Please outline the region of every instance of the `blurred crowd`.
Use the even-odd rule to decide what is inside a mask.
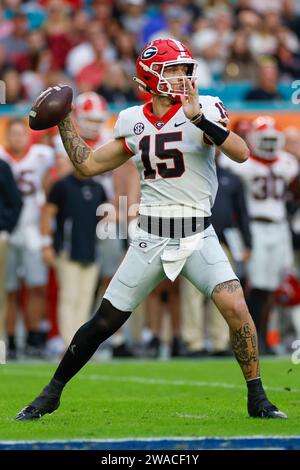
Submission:
[[[0,7],[0,79],[6,83],[6,100],[9,105],[33,100],[46,87],[59,83],[68,83],[79,93],[87,91],[97,91],[106,98],[109,103],[120,105],[136,101],[140,98],[132,82],[136,58],[140,49],[151,39],[170,37],[181,41],[188,46],[199,63],[198,71],[200,87],[210,87],[217,81],[258,81],[257,86],[267,87],[262,95],[256,89],[247,99],[277,99],[281,97],[276,92],[277,80],[290,81],[299,77],[300,65],[299,37],[300,33],[300,2],[296,0],[277,0],[260,2],[256,0],[155,0],[2,0]]]

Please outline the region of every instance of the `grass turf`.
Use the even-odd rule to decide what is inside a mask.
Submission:
[[[248,418],[246,407],[246,390],[240,370],[233,359],[225,360],[189,360],[160,362],[156,361],[128,361],[104,363],[91,363],[80,372],[66,387],[59,410],[55,413],[33,422],[17,422],[13,419],[17,411],[31,401],[48,381],[55,369],[54,364],[9,364],[0,366],[0,440],[92,439],[140,437],[223,436],[278,435],[299,435],[300,401],[300,366],[293,366],[289,360],[262,360],[262,373],[265,385],[269,388],[268,395],[274,403],[289,415],[289,420],[264,420]]]

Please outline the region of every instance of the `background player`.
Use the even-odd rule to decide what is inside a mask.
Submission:
[[[7,278],[6,287],[8,292],[7,307],[7,333],[9,340],[10,357],[16,354],[16,347],[14,338],[17,312],[18,293],[20,286],[20,279],[24,280],[27,287],[27,326],[28,330],[25,353],[32,356],[40,356],[45,336],[39,332],[41,320],[45,318],[45,286],[47,279],[47,269],[42,259],[41,251],[43,244],[43,239],[40,232],[40,209],[43,202],[43,195],[42,180],[48,169],[54,162],[53,150],[49,146],[38,144],[30,145],[30,135],[28,126],[21,120],[16,119],[8,122],[6,137],[7,147],[0,147],[0,158],[4,159],[10,165],[19,189],[22,195],[23,205],[20,217],[16,227],[10,237],[7,264]]]
[[[271,352],[267,346],[266,339],[268,320],[272,305],[272,294],[279,287],[284,273],[293,266],[293,253],[291,233],[287,219],[286,204],[286,197],[289,184],[297,175],[299,171],[298,163],[294,156],[283,150],[284,144],[284,133],[277,128],[275,120],[268,116],[260,116],[252,124],[246,135],[251,151],[250,157],[244,165],[240,166],[223,157],[223,164],[229,165],[232,170],[241,177],[245,184],[247,201],[251,220],[251,228],[253,243],[253,250],[249,261],[248,272],[251,290],[249,296],[249,307],[259,335],[261,352],[266,353]]]

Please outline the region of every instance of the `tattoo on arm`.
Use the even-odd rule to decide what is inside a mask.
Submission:
[[[256,333],[249,323],[245,323],[242,327],[236,330],[230,330],[231,342],[232,348],[236,358],[245,376],[246,380],[255,377],[259,376],[259,363],[257,341]]]
[[[71,161],[76,168],[87,160],[91,152],[90,148],[78,134],[69,116],[62,121],[58,125],[60,133],[64,146],[69,157]]]
[[[227,281],[219,284],[215,287],[214,292],[215,293],[219,293],[222,291],[227,291],[228,293],[232,293],[241,288],[240,282],[238,280],[234,279],[234,280]]]

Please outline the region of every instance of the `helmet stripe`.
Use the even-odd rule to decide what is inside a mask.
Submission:
[[[180,51],[181,52],[185,52],[185,51],[181,42],[177,40],[173,39],[172,40],[176,45]]]

